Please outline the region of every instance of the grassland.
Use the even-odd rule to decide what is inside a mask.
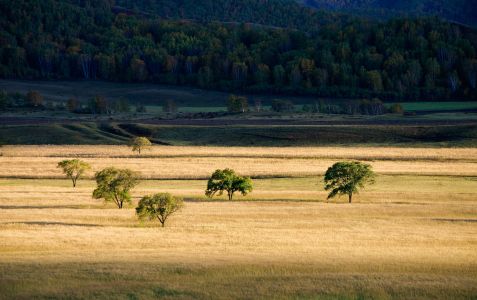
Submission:
[[[162,112],[161,105],[167,100],[173,100],[179,105],[182,112],[209,112],[226,110],[226,102],[229,94],[227,93],[182,87],[152,84],[128,84],[96,81],[34,81],[0,80],[0,89],[12,93],[18,92],[24,94],[32,90],[38,91],[44,96],[46,101],[63,102],[73,97],[85,102],[98,95],[104,96],[110,99],[126,98],[132,103],[142,103],[148,106],[149,110],[154,113]],[[422,102],[405,102],[401,104],[409,111],[430,111],[477,110],[477,102],[473,101]],[[249,95],[250,98],[261,100],[265,105],[269,105],[272,99],[287,99],[293,101],[299,110],[303,104],[312,104],[318,100],[313,97],[303,97],[272,95]],[[341,101],[335,98],[334,101]]]
[[[176,147],[156,146],[142,157],[134,156],[125,146],[5,146],[0,161],[0,299],[60,298],[139,299],[232,299],[268,298],[283,299],[468,299],[477,297],[477,153],[475,148],[311,147],[279,148],[257,147]],[[146,179],[133,192],[133,204],[122,211],[91,197],[94,181],[84,178],[74,190],[55,167],[57,160],[78,157],[92,163],[96,169],[108,165],[138,168]],[[358,195],[352,205],[346,204],[346,199],[327,202],[320,175],[328,164],[340,159],[359,159],[372,163],[378,173],[377,182]],[[238,196],[233,203],[222,198],[208,200],[204,198],[205,176],[216,168],[231,166],[244,174],[255,176],[255,191],[246,197]],[[132,207],[141,195],[166,191],[186,198],[185,209],[171,218],[167,228],[160,228],[159,224],[137,221]],[[18,178],[18,174],[28,175],[30,179]]]
[[[456,101],[454,102],[410,102],[401,104],[405,111],[411,111],[418,112],[425,111],[430,112],[434,111],[438,112],[438,111],[461,110],[477,110],[477,102],[468,102]]]
[[[284,148],[256,147],[252,148],[240,147],[186,147],[156,146],[139,156],[135,155],[127,146],[5,146],[0,159],[0,177],[9,178],[61,178],[62,174],[55,164],[64,158],[81,157],[93,166],[93,172],[112,165],[131,169],[141,173],[144,179],[205,179],[216,169],[226,166],[234,169],[241,174],[257,178],[270,177],[298,177],[323,175],[327,168],[339,159],[355,159],[368,161],[379,174],[440,175],[477,176],[477,148],[444,149],[424,148],[400,148],[386,147],[382,148],[362,147],[358,148],[322,147],[298,147]]]
[[[220,121],[222,125],[210,125],[207,120],[198,122],[204,125],[187,125],[147,124],[123,122],[97,123],[88,122],[60,123],[48,120],[36,120],[39,124],[28,124],[0,125],[0,143],[9,144],[125,144],[135,135],[149,136],[153,142],[161,144],[201,146],[205,145],[220,146],[330,146],[338,145],[359,146],[373,145],[382,146],[419,147],[475,147],[477,143],[477,127],[475,123],[456,125],[448,125],[442,124],[442,120],[437,123],[411,125],[413,120],[403,126],[400,121],[392,125],[341,125],[339,120],[336,125],[293,125],[293,121],[283,121],[291,125],[227,125],[228,121]]]

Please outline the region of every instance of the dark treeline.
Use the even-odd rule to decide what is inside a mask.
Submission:
[[[384,100],[477,99],[477,36],[476,31],[431,18],[393,20],[381,23],[351,18],[345,22],[342,17],[336,19],[330,18],[310,31],[274,28],[254,25],[211,22],[197,22],[159,19],[151,15],[124,13],[113,13],[111,1],[0,0],[0,78],[27,79],[78,79],[129,82],[148,82],[195,86],[226,91],[257,93],[279,93],[354,98],[379,98]],[[256,23],[271,24],[268,20],[260,20]],[[197,14],[205,14],[209,12],[197,10]],[[300,9],[295,16],[304,16]]]
[[[475,0],[402,0],[398,1],[394,0],[297,0],[300,2],[311,7],[322,9],[329,9],[344,12],[351,12],[366,16],[378,18],[388,18],[405,15],[412,16],[435,15],[449,20],[476,26],[477,24],[477,14],[475,14],[475,8],[476,4]]]
[[[307,8],[292,0],[206,0],[114,0],[114,7],[119,8],[124,8],[140,14],[150,15],[154,15],[169,19],[195,20],[206,23],[214,21],[238,23],[251,23],[264,25],[274,27],[297,29],[308,32],[312,32],[318,29],[320,25],[332,23],[336,24],[349,22],[352,18],[339,14],[333,14]]]

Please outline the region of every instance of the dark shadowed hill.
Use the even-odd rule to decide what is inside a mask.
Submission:
[[[477,30],[433,18],[402,18],[382,22],[321,12],[304,7],[293,1],[279,0],[267,0],[130,1],[116,0],[116,7],[108,0],[15,0],[0,0],[0,79],[82,80],[168,84],[237,93],[317,96],[321,97],[396,100],[476,100],[477,93]],[[10,105],[0,103],[0,108]],[[255,24],[241,24],[248,21]]]

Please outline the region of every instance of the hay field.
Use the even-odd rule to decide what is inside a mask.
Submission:
[[[462,176],[477,176],[477,148],[393,148],[351,147],[347,148],[331,147],[270,148],[264,147],[186,147],[156,146],[139,156],[133,154],[127,146],[7,146],[2,149],[3,154],[0,158],[0,177],[25,178],[61,178],[61,172],[56,167],[57,162],[65,158],[79,157],[92,165],[95,172],[111,165],[128,168],[140,172],[143,178],[152,179],[206,179],[215,169],[229,167],[235,169],[239,174],[255,177],[297,177],[322,175],[331,164],[342,159],[355,159],[368,161],[379,174],[457,175]]]
[[[290,299],[467,299],[477,296],[477,175],[461,168],[473,168],[477,158],[473,149],[318,148],[273,149],[166,147],[153,148],[148,159],[131,157],[128,149],[119,147],[6,147],[2,149],[0,185],[0,299],[62,298],[79,299],[212,299]],[[186,178],[182,173],[204,159],[201,173],[216,168],[213,164],[206,167],[206,161],[214,158],[217,165],[232,162],[250,172],[258,169],[267,178],[255,180],[255,191],[247,197],[238,196],[233,203],[220,199],[203,202],[206,180],[145,180],[133,191],[134,203],[142,195],[162,191],[168,191],[186,198],[184,210],[172,217],[166,229],[157,224],[137,221],[132,205],[121,211],[90,196],[95,183],[89,179],[80,181],[74,190],[66,179],[42,179],[37,177],[60,176],[54,165],[60,158],[75,156],[97,163],[133,166],[173,177]],[[276,174],[288,174],[291,165],[304,170],[311,166],[316,173],[323,172],[317,167],[339,159],[351,159],[363,156],[377,167],[387,164],[395,170],[402,169],[402,174],[393,174],[384,169],[379,171],[377,182],[355,197],[355,203],[349,206],[344,198],[328,203],[319,177],[276,178]],[[32,179],[13,178],[17,170],[30,170]],[[441,164],[435,175],[425,175],[429,164]],[[166,168],[178,168],[172,174]],[[241,166],[252,162],[258,166]]]

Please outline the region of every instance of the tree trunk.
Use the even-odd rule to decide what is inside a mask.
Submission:
[[[349,196],[349,203],[352,203],[352,193],[350,193]]]
[[[74,179],[72,180],[73,184],[73,187],[76,187],[76,180]]]
[[[233,196],[233,193],[232,192],[228,192],[228,200],[231,201]]]

